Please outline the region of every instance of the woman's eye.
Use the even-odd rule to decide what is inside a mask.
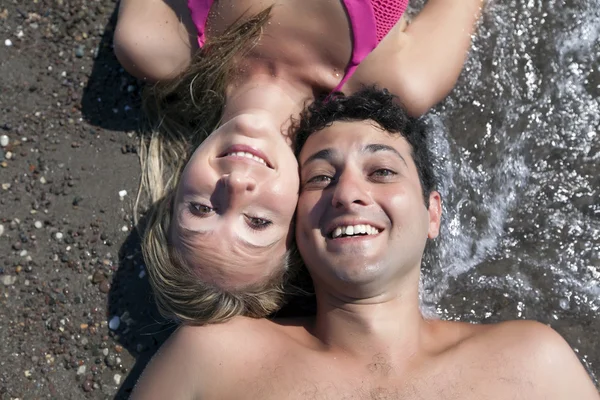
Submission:
[[[213,211],[215,211],[211,207],[198,203],[190,203],[191,211],[195,214],[202,216],[205,216],[209,214]]]
[[[261,230],[265,229],[272,224],[272,222],[266,219],[255,217],[247,217],[248,223],[248,224],[252,229],[257,230]]]

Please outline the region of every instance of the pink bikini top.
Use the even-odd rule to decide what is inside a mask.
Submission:
[[[345,74],[341,81],[333,91],[339,91],[352,75],[360,63],[379,43],[401,18],[408,5],[408,0],[342,0],[350,22],[353,38],[353,46],[351,59],[346,68]],[[188,0],[188,6],[190,10],[192,19],[197,29],[199,47],[203,46],[206,40],[205,27],[209,12],[214,0]]]

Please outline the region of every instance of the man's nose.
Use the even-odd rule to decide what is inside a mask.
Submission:
[[[336,208],[350,208],[356,206],[366,206],[371,204],[372,200],[368,189],[367,184],[361,174],[356,171],[346,169],[340,175],[334,189],[334,192],[332,198],[332,205]]]
[[[252,197],[256,190],[257,184],[255,179],[245,173],[236,171],[232,171],[232,172],[223,176],[222,180],[227,192],[230,206],[234,207],[242,202],[247,200]]]

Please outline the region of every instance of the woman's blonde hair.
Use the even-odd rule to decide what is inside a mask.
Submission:
[[[290,249],[281,259],[278,267],[266,280],[235,290],[227,290],[201,280],[175,246],[171,246],[170,235],[174,197],[180,175],[194,149],[215,130],[220,122],[225,102],[225,90],[237,61],[256,45],[271,11],[271,6],[253,17],[236,22],[220,36],[209,39],[197,55],[188,70],[173,80],[162,82],[148,88],[144,94],[144,109],[155,127],[148,139],[143,140],[140,150],[142,177],[135,207],[136,219],[143,196],[153,204],[145,216],[142,248],[150,280],[159,309],[163,315],[190,324],[199,324],[223,322],[237,315],[264,317],[280,308],[284,299],[283,287],[292,269],[290,260],[297,260],[296,252]]]
[[[210,283],[203,282],[187,263],[175,247],[168,244],[171,219],[171,205],[175,195],[173,190],[169,195],[155,203],[152,211],[148,213],[147,228],[143,240],[142,248],[154,294],[160,311],[166,317],[175,319],[185,323],[201,325],[202,324],[224,322],[237,315],[243,315],[251,317],[264,317],[279,309],[284,301],[284,286],[295,270],[294,266],[298,258],[296,250],[289,250],[280,260],[279,265],[266,280],[235,290],[227,290]]]

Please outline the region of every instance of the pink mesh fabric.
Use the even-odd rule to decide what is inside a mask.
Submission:
[[[379,43],[395,25],[400,19],[408,6],[409,0],[370,0],[373,9],[376,25],[377,42]]]

